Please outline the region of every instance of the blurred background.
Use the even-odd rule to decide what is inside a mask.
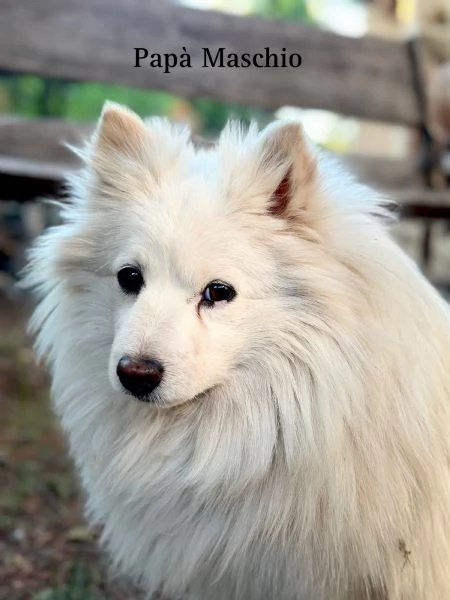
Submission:
[[[356,175],[398,202],[399,219],[393,234],[443,294],[450,299],[450,191],[450,0],[182,0],[178,2],[167,0],[60,0],[56,14],[51,0],[1,0],[0,13],[0,600],[121,600],[139,598],[129,587],[108,577],[94,545],[97,533],[86,527],[81,516],[80,495],[59,431],[48,408],[48,378],[35,361],[24,325],[30,311],[30,299],[14,287],[29,244],[44,228],[58,222],[55,210],[39,198],[64,196],[63,174],[77,167],[76,159],[60,143],[79,143],[90,130],[106,98],[125,104],[143,116],[164,115],[175,121],[189,123],[196,134],[214,139],[229,117],[266,124],[274,118],[300,118],[311,138],[329,152],[339,154]],[[134,68],[134,47],[141,46],[156,52],[180,51],[184,43],[197,61],[200,48],[225,46],[229,52],[261,51],[265,45],[278,52],[283,46],[302,55],[303,63],[299,69],[250,69],[244,74],[237,69],[175,70],[168,74],[155,73],[148,67]]]

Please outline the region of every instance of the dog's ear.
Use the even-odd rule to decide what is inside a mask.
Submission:
[[[292,216],[300,209],[305,209],[305,200],[316,179],[317,158],[315,149],[306,137],[300,122],[278,122],[267,127],[262,133],[259,150],[260,154],[259,168],[268,188],[266,192],[267,204],[266,208],[269,213],[276,216]]]
[[[251,212],[255,214],[268,214],[289,219],[305,212],[307,200],[311,195],[313,187],[317,180],[317,152],[312,143],[307,140],[300,123],[293,121],[279,121],[270,125],[258,135],[252,125],[247,135],[242,135],[239,128],[231,124],[218,145],[222,150],[227,194],[236,210]]]
[[[146,177],[150,175],[150,138],[148,130],[144,122],[137,114],[123,106],[107,101],[104,106],[95,130],[90,141],[85,159],[99,179],[100,183],[123,192],[131,191],[129,186],[143,178],[144,168],[146,172]]]
[[[96,155],[109,154],[107,155],[115,154],[122,155],[132,160],[139,160],[145,157],[146,146],[148,141],[148,133],[142,119],[135,113],[129,109],[123,106],[107,100],[104,106],[92,139],[92,154],[94,159]]]

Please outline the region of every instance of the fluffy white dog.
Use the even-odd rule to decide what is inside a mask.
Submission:
[[[156,118],[145,122],[124,107],[106,104],[95,134],[81,154],[86,166],[72,184],[72,202],[62,209],[63,224],[47,231],[32,249],[27,283],[41,299],[32,321],[39,355],[45,356],[52,374],[54,406],[70,441],[70,448],[87,492],[87,515],[103,528],[102,540],[116,568],[131,575],[146,591],[211,600],[449,600],[450,594],[450,309],[388,235],[380,201],[374,192],[356,183],[305,140],[300,125],[294,122],[278,121],[261,132],[229,124],[214,147],[199,149],[190,142],[189,133]]]

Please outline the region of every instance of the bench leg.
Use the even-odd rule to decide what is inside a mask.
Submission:
[[[427,273],[429,269],[431,258],[431,245],[432,223],[431,219],[424,222],[424,227],[422,243],[422,263],[424,272]]]

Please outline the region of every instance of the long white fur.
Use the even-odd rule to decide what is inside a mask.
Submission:
[[[45,356],[52,374],[52,396],[87,494],[87,516],[103,528],[102,541],[116,569],[134,577],[146,591],[210,600],[355,600],[363,598],[390,600],[443,600],[450,597],[450,313],[446,304],[392,240],[379,216],[379,198],[306,143],[297,124],[276,123],[261,133],[253,126],[247,132],[230,123],[213,149],[197,150],[185,132],[160,119],[144,122],[123,108],[108,104],[93,138],[81,153],[86,167],[72,183],[73,200],[62,212],[63,224],[45,232],[32,250],[26,284],[36,290],[41,301],[32,320],[39,355]],[[120,356],[132,353],[158,357],[167,368],[154,405],[141,403],[124,394],[114,370]],[[231,303],[197,311],[201,288],[215,278],[233,284],[238,294]],[[129,262],[142,266],[146,284],[137,299],[123,296],[117,283],[116,271]],[[269,215],[270,197],[288,168],[295,185],[285,215]]]

